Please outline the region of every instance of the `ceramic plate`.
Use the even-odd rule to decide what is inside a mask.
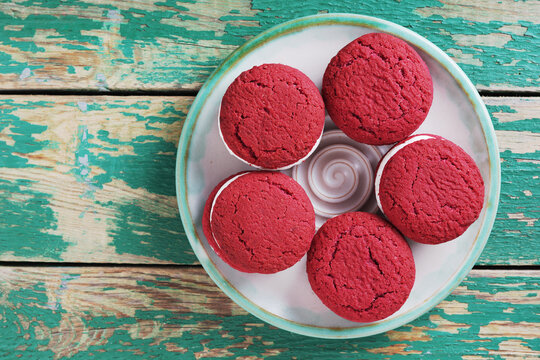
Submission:
[[[499,156],[493,128],[487,111],[477,91],[461,69],[442,51],[426,39],[411,31],[393,23],[371,17],[347,14],[329,14],[300,18],[274,27],[253,38],[230,55],[211,75],[198,94],[186,119],[179,144],[176,173],[177,197],[182,219],[189,242],[203,267],[218,286],[241,307],[270,324],[296,333],[323,338],[349,338],[367,336],[390,330],[412,321],[439,303],[463,280],[478,258],[487,240],[495,217],[499,194],[500,178]],[[415,133],[431,133],[443,136],[458,144],[476,161],[485,182],[485,203],[479,219],[461,236],[453,241],[436,246],[411,243],[416,266],[416,280],[409,298],[399,311],[384,320],[371,323],[358,323],[345,320],[328,310],[311,290],[305,271],[305,258],[287,270],[269,275],[243,273],[233,269],[218,258],[207,242],[201,228],[201,219],[205,202],[209,193],[220,180],[236,172],[251,169],[229,154],[219,137],[217,117],[220,101],[229,84],[243,71],[264,63],[283,63],[303,71],[320,89],[324,71],[331,58],[345,45],[354,39],[369,32],[386,32],[405,40],[415,48],[427,64],[433,79],[434,91],[433,103],[426,120]]]

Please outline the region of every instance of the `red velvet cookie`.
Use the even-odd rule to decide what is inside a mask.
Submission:
[[[313,290],[325,305],[335,313],[351,321],[370,322],[384,319],[400,309],[408,297],[414,283],[415,275],[415,265],[411,250],[402,235],[389,223],[377,215],[361,212],[354,212],[340,215],[329,220],[320,228],[313,240],[307,259],[307,272],[309,281]]]
[[[484,183],[479,170],[472,158],[462,149],[450,141],[436,135],[415,135],[392,148],[380,162],[375,181],[375,189],[379,206],[381,210],[392,224],[398,228],[405,236],[420,243],[437,244],[452,240],[459,236],[478,218],[483,206],[484,198]]]
[[[324,75],[322,92],[327,110],[332,120],[343,132],[356,141],[373,145],[390,144],[404,139],[418,128],[427,116],[433,97],[433,89],[432,80],[427,66],[415,50],[404,41],[394,36],[382,33],[369,33],[358,38],[341,49],[328,65]]]
[[[322,135],[325,117],[324,103],[317,87],[307,76],[298,70],[282,64],[264,64],[243,72],[232,82],[222,99],[219,120],[220,133],[226,145],[232,154],[251,165],[267,169],[280,169],[289,167],[304,160],[315,148]]]
[[[291,178],[282,173],[261,171],[242,174],[225,182],[215,196],[210,213],[210,225],[215,244],[219,249],[218,255],[237,269],[245,272],[274,273],[285,269],[293,265],[301,259],[309,249],[315,229],[315,216],[313,206],[301,186]]]

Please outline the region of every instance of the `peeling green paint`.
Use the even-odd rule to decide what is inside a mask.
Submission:
[[[41,358],[61,353],[72,359],[85,359],[89,357],[100,359],[156,358],[163,359],[194,359],[203,357],[231,359],[246,357],[286,359],[290,358],[324,360],[331,358],[342,359],[378,359],[392,356],[392,359],[407,359],[411,356],[431,358],[455,358],[460,356],[473,355],[498,359],[506,353],[499,348],[504,341],[519,339],[532,356],[540,351],[540,339],[531,336],[511,335],[484,336],[483,331],[491,322],[526,323],[532,326],[540,322],[540,315],[536,312],[540,301],[538,297],[539,278],[509,273],[505,277],[468,277],[460,287],[460,295],[450,295],[445,301],[462,305],[466,310],[456,313],[447,313],[444,306],[439,306],[411,323],[391,332],[365,338],[345,340],[328,340],[305,337],[287,332],[265,324],[251,315],[219,316],[205,308],[204,297],[197,295],[191,300],[182,301],[173,298],[188,287],[208,284],[208,279],[182,281],[178,275],[174,277],[160,275],[151,280],[138,281],[136,285],[126,284],[118,277],[114,292],[99,291],[99,285],[91,291],[101,293],[100,298],[91,298],[94,305],[75,313],[65,310],[70,301],[67,295],[59,295],[51,307],[51,299],[47,297],[44,283],[23,282],[10,284],[17,287],[0,294],[3,300],[0,304],[0,357],[11,358],[18,356]],[[65,291],[69,291],[69,282],[86,276],[72,271],[68,274],[60,274]],[[62,323],[66,344],[57,346],[52,338],[57,334]],[[160,301],[144,306],[136,300],[147,295]],[[68,326],[73,323],[81,324],[76,333],[91,335],[83,338],[74,338],[76,329]],[[167,296],[177,307],[165,310]],[[222,310],[232,306],[229,300],[224,300]],[[533,295],[521,297],[516,294],[528,291]],[[123,311],[134,311],[134,316],[121,315]],[[115,305],[122,303],[126,307],[108,306],[111,299]],[[502,294],[506,300],[496,300],[496,294]],[[191,311],[197,306],[202,308],[200,312]],[[15,346],[27,345],[23,351]],[[208,296],[220,296],[213,292]],[[111,276],[106,283],[111,284]]]
[[[119,257],[126,255],[147,256],[159,261],[187,264],[197,263],[185,236],[175,205],[158,203],[153,200],[136,201],[119,198],[114,201],[94,201],[94,193],[114,181],[120,180],[133,190],[141,189],[151,196],[164,196],[168,199],[174,198],[174,172],[177,138],[180,134],[180,125],[187,113],[190,101],[183,100],[182,106],[170,98],[155,100],[139,98],[135,101],[112,98],[108,100],[90,101],[87,97],[80,100],[69,100],[65,104],[74,114],[74,121],[78,121],[73,134],[73,164],[66,164],[72,176],[85,186],[79,197],[93,201],[100,208],[108,209],[116,215],[105,224],[110,241]],[[540,260],[536,254],[540,253],[540,246],[537,241],[540,187],[539,173],[540,151],[522,154],[505,151],[501,153],[502,163],[502,187],[498,215],[488,243],[478,264],[538,264]],[[55,130],[32,120],[32,115],[27,119],[20,119],[17,113],[23,111],[38,114],[60,105],[54,100],[22,100],[18,99],[0,99],[0,160],[0,168],[17,169],[36,168],[35,164],[28,162],[28,155],[39,155],[45,148],[62,152],[66,145],[38,139],[49,138],[48,132]],[[64,229],[56,229],[57,221],[53,211],[31,206],[24,209],[27,220],[35,218],[34,226],[19,228],[20,236],[28,238],[28,242],[6,241],[13,238],[13,230],[1,230],[0,239],[5,243],[0,249],[0,255],[13,253],[29,258],[39,257],[46,252],[50,258],[59,259],[72,243],[62,241],[59,235],[41,235],[48,232],[61,234]],[[498,99],[497,104],[488,106],[496,131],[528,131],[539,133],[540,119],[527,115],[512,121],[499,121],[506,115],[520,112]],[[112,113],[117,121],[122,121],[122,127],[93,127],[92,123]],[[126,127],[138,126],[154,134],[134,133],[130,138],[121,140],[117,132]],[[161,129],[174,126],[178,133],[166,140],[162,136],[168,135]],[[55,194],[38,191],[34,197],[52,199]],[[0,198],[6,208],[12,200],[5,191]],[[520,99],[520,105],[530,109],[529,102],[535,99]],[[17,217],[11,217],[6,224],[17,223]],[[86,121],[77,120],[77,114],[85,115]],[[54,169],[37,167],[47,172]],[[86,209],[79,216],[83,220]],[[155,108],[155,101],[159,101],[159,106]],[[49,246],[50,242],[61,245]],[[82,238],[74,241],[89,241]],[[16,187],[17,182],[8,184]]]
[[[108,131],[100,130],[97,135],[99,139],[113,145],[118,145],[132,147],[135,154],[131,155],[114,156],[106,153],[92,152],[89,156],[89,161],[92,165],[97,166],[105,170],[105,173],[97,175],[92,178],[98,187],[102,187],[102,185],[108,183],[113,179],[119,179],[124,181],[131,187],[135,189],[139,188],[143,188],[152,193],[163,195],[175,196],[174,183],[174,172],[175,160],[174,156],[168,155],[164,155],[161,153],[174,153],[176,149],[176,145],[156,137],[152,138],[138,137],[128,142],[123,142],[112,137],[109,137]],[[140,172],[144,168],[144,175]],[[89,148],[95,148],[93,145]]]
[[[123,7],[70,0],[71,9],[84,9],[86,16],[80,17],[67,10],[65,2],[57,0],[41,4],[30,2],[17,3],[20,11],[0,11],[0,37],[6,45],[23,52],[41,52],[43,46],[32,45],[43,35],[44,24],[56,23],[55,34],[49,36],[62,46],[67,45],[73,51],[100,52],[100,60],[114,65],[112,73],[96,63],[66,63],[66,71],[58,76],[68,75],[75,78],[82,72],[91,74],[95,86],[104,89],[124,86],[114,75],[126,70],[122,64],[131,66],[121,76],[129,79],[136,75],[138,83],[129,83],[130,89],[159,87],[162,82],[173,87],[196,88],[230,51],[261,31],[284,21],[310,14],[329,12],[350,12],[376,16],[398,23],[418,32],[452,55],[456,49],[483,65],[460,63],[474,82],[481,85],[500,84],[519,87],[535,85],[539,60],[537,51],[539,24],[523,21],[514,24],[500,21],[472,21],[468,19],[425,14],[423,9],[442,7],[443,3],[433,0],[427,2],[409,1],[400,2],[371,0],[360,3],[351,0],[326,2],[313,1],[297,6],[289,2],[275,2],[268,0],[241,1],[223,8],[211,3],[165,1],[149,6],[132,3]],[[177,142],[152,135],[134,134],[132,138],[123,141],[108,129],[86,130],[86,141],[82,141],[85,123],[81,123],[73,136],[79,139],[73,151],[75,162],[67,165],[71,174],[88,187],[82,197],[92,199],[93,192],[118,179],[134,190],[141,189],[152,195],[174,197],[174,160]],[[538,264],[537,226],[540,185],[537,176],[540,151],[517,155],[507,151],[502,153],[503,182],[498,216],[491,236],[479,264]],[[114,246],[119,254],[148,255],[161,261],[191,264],[196,261],[186,240],[178,218],[153,215],[148,204],[127,204],[119,200],[115,202],[95,203],[118,214],[107,226]],[[57,104],[53,101],[27,101],[1,99],[0,107],[0,167],[11,169],[37,168],[28,158],[46,149],[58,149],[63,145],[39,137],[52,129],[16,115],[17,110],[47,111]],[[141,113],[149,108],[151,102],[141,99],[135,102],[116,101],[74,101],[67,104],[84,114],[100,118],[105,112],[118,111],[130,122],[142,124],[147,131],[158,131],[165,125],[173,125],[185,119],[188,108],[179,109],[172,100],[167,100],[156,114]],[[49,81],[38,73],[45,66],[36,59],[31,63],[14,60],[13,54],[4,51],[0,56],[0,73],[7,74],[15,73],[23,84],[36,80]],[[540,132],[540,122],[537,117],[501,123],[494,115],[516,111],[508,106],[489,106],[496,130]],[[26,251],[26,243],[8,245],[0,254],[11,252],[35,257],[46,252],[35,248]],[[40,222],[42,229],[28,230],[30,239],[36,239],[39,231],[47,232],[56,225],[55,213]],[[491,44],[489,39],[473,44],[476,36],[491,36],[505,35],[505,45]],[[133,65],[136,51],[150,50]],[[63,245],[52,257],[59,258],[69,245]],[[112,44],[105,41],[104,32],[114,33]],[[54,195],[37,191],[36,196],[52,199]],[[31,5],[35,7],[34,13],[26,14],[24,8]],[[112,45],[121,51],[112,53],[104,47]],[[11,200],[3,194],[4,205]],[[30,207],[27,211],[41,211]]]
[[[501,193],[497,216],[487,245],[478,263],[483,264],[517,264],[521,263],[534,264],[539,264],[540,244],[538,240],[539,232],[539,226],[538,219],[540,215],[540,180],[538,176],[540,172],[540,150],[533,153],[516,155],[509,151],[501,152]],[[537,219],[531,223],[518,218],[511,218],[508,214],[518,214],[522,213],[524,219]],[[531,196],[524,195],[524,190],[531,190]],[[531,158],[530,162],[521,160],[525,158]]]
[[[539,236],[540,198],[540,149],[533,152],[524,154],[515,154],[507,150],[501,153],[501,193],[497,216],[488,242],[478,262],[480,264],[539,264],[540,244],[537,240]],[[508,106],[502,105],[498,106],[488,105],[487,108],[491,115],[495,130],[520,131],[530,131],[534,133],[540,133],[540,118],[528,118],[507,122],[502,122],[498,120],[500,113],[516,114],[516,110]],[[508,214],[522,214],[523,216],[512,218]],[[527,222],[523,219],[533,219]],[[524,194],[527,190],[531,194]]]
[[[0,9],[0,38],[4,47],[15,49],[0,54],[0,73],[19,76],[26,67],[33,71],[47,67],[47,57],[36,57],[31,54],[48,51],[48,45],[41,41],[44,37],[57,39],[58,46],[79,53],[73,58],[66,56],[63,63],[55,63],[54,67],[65,66],[66,71],[57,73],[40,72],[38,77],[26,79],[29,87],[38,86],[52,76],[60,79],[60,88],[80,88],[81,84],[74,75],[86,76],[81,70],[102,74],[106,77],[94,83],[85,82],[83,86],[106,89],[198,88],[221,61],[235,48],[262,31],[282,22],[303,16],[321,13],[342,12],[370,15],[398,23],[419,33],[453,56],[476,85],[490,88],[530,88],[539,86],[538,69],[540,63],[539,42],[540,24],[527,21],[508,22],[496,20],[490,21],[483,19],[476,21],[461,17],[446,17],[424,10],[443,8],[444,4],[438,0],[420,1],[369,0],[360,2],[354,0],[302,2],[301,6],[291,1],[245,0],[235,3],[176,1],[158,2],[151,5],[140,3],[118,6],[75,0],[68,1],[52,0],[45,3],[17,3],[18,11],[9,11],[8,6]],[[485,17],[489,20],[490,14],[511,9],[511,3],[485,8]],[[93,64],[81,63],[80,58],[85,52]],[[80,16],[66,10],[68,6],[86,15]],[[44,34],[49,28],[54,23],[55,34]],[[110,85],[104,79],[111,76],[115,79]],[[457,12],[465,16],[469,12],[464,8]],[[22,58],[32,58],[32,65],[27,64]],[[33,11],[25,12],[25,6],[34,6]],[[520,26],[518,33],[507,26]],[[503,35],[509,41],[495,41]],[[13,55],[22,51],[26,56]],[[475,40],[475,36],[481,36],[483,40]]]
[[[521,119],[514,121],[506,122],[502,122],[498,120],[498,114],[501,113],[514,114],[518,112],[516,110],[507,105],[487,105],[487,108],[491,116],[494,127],[497,130],[529,131],[536,133],[540,133],[540,118],[529,118]],[[524,102],[528,102],[533,99],[523,99]]]
[[[88,134],[89,140],[93,135],[101,142],[99,146],[89,144],[84,156],[89,164],[106,171],[93,177],[90,173],[88,182],[98,189],[116,179],[121,180],[134,189],[142,188],[153,194],[175,196],[174,183],[174,175],[176,143],[167,141],[155,136],[138,136],[129,141],[121,141],[105,130],[98,130],[96,134]],[[101,205],[113,209],[118,214],[111,223],[109,234],[113,239],[112,243],[115,247],[118,254],[128,253],[176,262],[193,262],[193,254],[188,245],[179,216],[173,211],[173,217],[164,217],[157,211],[149,211],[144,208],[157,208],[151,204],[144,207],[136,203],[124,203],[120,200],[115,202]],[[112,108],[125,108],[130,110],[121,112],[127,119],[144,122],[146,128],[152,129],[151,123],[171,123],[179,121],[178,113],[169,105],[161,111],[160,116],[142,116],[132,111],[149,108],[143,101],[128,105],[117,103],[99,105],[99,110],[106,110]],[[133,148],[133,155],[114,155],[122,147]],[[108,154],[102,151],[109,150]]]
[[[0,253],[22,258],[38,258],[52,260],[61,260],[61,254],[70,245],[56,232],[57,226],[55,217],[50,205],[51,195],[34,189],[36,182],[26,179],[8,180],[2,179],[0,174]]]
[[[36,167],[24,156],[54,146],[53,142],[36,140],[35,136],[43,133],[48,127],[31,123],[23,120],[14,115],[14,111],[19,108],[34,109],[46,109],[51,106],[51,102],[45,101],[18,102],[13,100],[0,99],[0,134],[5,134],[0,141],[0,213],[0,253],[23,258],[39,258],[59,260],[62,252],[67,248],[68,244],[56,233],[57,227],[56,220],[50,206],[51,195],[35,189],[36,181],[23,178],[8,180],[2,177],[2,169],[20,169]]]
[[[29,109],[44,108],[51,107],[52,103],[43,101],[35,102],[17,103],[12,100],[6,100],[2,99],[0,102],[0,132],[9,133],[8,137],[14,142],[14,146],[8,145],[7,140],[0,140],[0,166],[12,168],[28,167],[32,167],[22,155],[38,151],[51,145],[49,141],[37,141],[34,136],[42,133],[48,128],[43,125],[32,124],[19,118],[12,113],[19,107]]]
[[[186,236],[180,218],[175,212],[173,217],[167,217],[161,216],[154,211],[147,211],[140,204],[112,204],[109,206],[119,214],[113,222],[114,225],[110,233],[114,240],[113,243],[118,254],[131,254],[151,257],[176,263],[195,263],[195,257]]]
[[[181,123],[188,109],[180,110],[177,104],[169,99],[162,102],[153,100],[126,101],[122,100],[94,101],[84,98],[79,101],[69,101],[62,105],[54,101],[23,101],[18,97],[15,99],[0,99],[0,169],[14,169],[35,168],[46,171],[59,171],[52,168],[39,166],[27,159],[36,157],[41,158],[44,150],[53,149],[60,152],[73,151],[73,163],[66,163],[68,172],[76,181],[85,185],[79,196],[86,201],[90,200],[97,206],[114,212],[116,216],[105,225],[118,257],[126,253],[169,262],[192,263],[195,258],[188,244],[176,209],[174,179],[176,144],[180,135]],[[61,189],[49,188],[47,193],[31,189],[35,184],[21,179],[8,181],[0,175],[0,207],[5,215],[0,221],[0,256],[60,260],[69,247],[77,244],[63,240],[61,235],[66,229],[58,227],[58,214],[53,212],[50,203]],[[49,138],[59,130],[31,120],[35,116],[57,105],[66,107],[74,112],[75,131],[72,135],[64,133],[65,143],[61,144],[37,139]],[[95,193],[114,180],[120,180],[133,190],[141,189],[152,196],[164,196],[171,200],[164,204],[148,199],[142,199],[134,203],[122,198],[104,202],[95,199]],[[118,113],[126,125],[140,123],[145,129],[166,135],[168,140],[155,135],[134,134],[129,141],[121,140],[109,131],[92,124],[111,111]],[[174,126],[178,134],[164,134],[161,128]],[[87,226],[83,215],[92,209],[86,208],[79,216],[81,227]],[[19,114],[22,110],[30,118],[21,119]],[[84,115],[85,120],[78,120],[78,112]],[[155,113],[149,113],[150,105],[156,108]],[[90,239],[74,239],[83,242]],[[26,204],[23,199],[30,199]]]
[[[441,8],[448,5],[436,0],[420,1],[366,0],[292,2],[265,0],[246,0],[230,3],[167,0],[153,3],[128,3],[117,6],[78,0],[22,1],[0,4],[0,72],[12,88],[80,89],[197,89],[230,52],[265,29],[300,16],[331,12],[348,12],[374,16],[394,22],[420,33],[452,56],[478,87],[498,89],[538,89],[540,23],[527,21],[516,22],[428,15],[425,8]],[[85,291],[75,296],[89,304],[70,303],[70,283],[81,280],[84,270],[71,269],[50,283],[17,280],[5,283],[6,266],[0,272],[0,358],[36,359],[61,357],[73,359],[130,359],[134,358],[185,359],[220,356],[226,359],[247,357],[285,359],[368,359],[417,357],[434,358],[473,356],[500,359],[509,354],[504,342],[519,340],[522,353],[535,358],[540,352],[540,338],[521,333],[482,334],[491,322],[539,325],[538,277],[519,276],[502,270],[499,277],[468,277],[448,300],[464,306],[454,313],[441,306],[394,332],[356,340],[326,340],[307,338],[276,329],[249,315],[219,316],[188,295],[180,301],[174,297],[179,288],[209,286],[206,279],[191,283],[164,275],[125,286],[119,277],[100,278],[105,285],[97,297],[87,297]],[[165,200],[174,197],[174,160],[177,142],[157,135],[135,134],[128,141],[109,130],[92,128],[87,120],[78,122],[74,132],[73,163],[61,164],[69,169],[67,173],[88,186],[81,196],[115,215],[103,222],[119,260],[123,254],[188,265],[196,262],[175,209]],[[59,105],[57,101],[33,101],[30,95],[24,101],[19,97],[0,101],[0,259],[61,261],[74,244],[65,240],[54,209],[59,199],[53,188],[25,177],[30,171],[53,171],[32,161],[49,149],[65,151],[64,145],[48,139],[47,132],[57,131],[31,117],[21,118],[16,112],[42,114]],[[539,264],[540,149],[525,153],[502,152],[502,190],[497,219],[479,264]],[[76,113],[102,118],[107,110],[120,112],[128,124],[142,124],[146,130],[159,132],[162,126],[179,124],[185,118],[188,108],[166,99],[156,114],[143,114],[155,100],[72,101],[66,105]],[[540,133],[540,121],[536,116],[502,123],[495,115],[519,112],[509,105],[488,106],[496,130]],[[105,202],[93,198],[94,193],[116,180],[148,195],[131,202],[120,197]],[[46,55],[52,45],[66,54],[50,63]],[[139,295],[162,291],[148,303],[138,303]],[[225,298],[219,309],[233,307]],[[409,334],[413,341],[400,337],[399,333]],[[124,297],[122,307],[113,302]],[[68,261],[84,261],[83,255]],[[498,4],[501,12],[510,5]],[[489,19],[494,8],[484,14]],[[100,287],[100,280],[90,286]],[[138,323],[147,321],[146,329]]]

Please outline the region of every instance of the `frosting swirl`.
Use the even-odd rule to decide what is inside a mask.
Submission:
[[[309,197],[314,207],[316,214],[328,218],[344,213],[361,209],[365,211],[372,212],[376,210],[376,205],[372,206],[374,202],[373,190],[374,182],[374,171],[381,155],[377,148],[368,145],[357,143],[351,140],[338,130],[325,132],[318,148],[314,154],[303,163],[293,168],[293,178],[302,185]]]

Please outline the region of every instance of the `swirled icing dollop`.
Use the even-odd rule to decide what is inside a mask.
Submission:
[[[333,130],[325,133],[316,152],[303,163],[293,169],[293,177],[301,184],[308,195],[318,215],[328,218],[344,213],[361,209],[371,212],[376,210],[373,193],[374,171],[381,154],[375,147],[354,142],[348,138],[339,130]]]

